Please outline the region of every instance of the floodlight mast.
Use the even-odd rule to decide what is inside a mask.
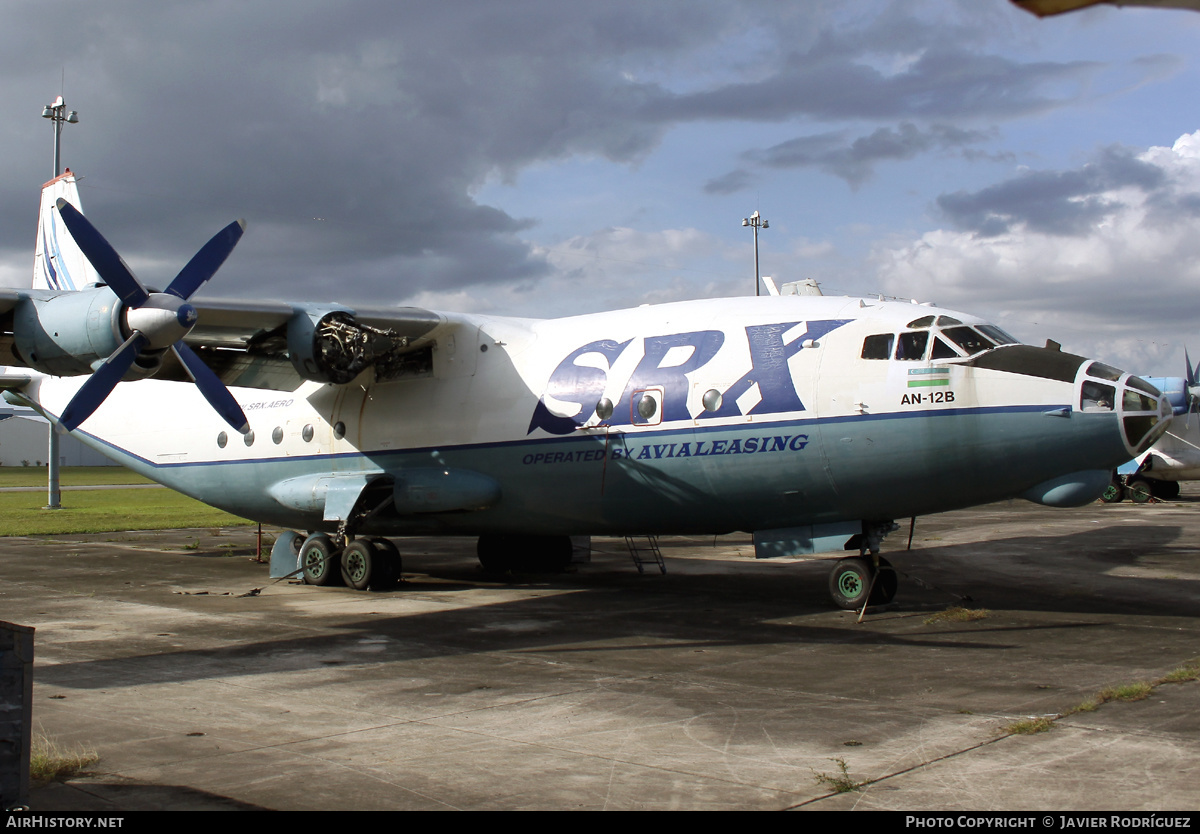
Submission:
[[[67,111],[63,98],[60,94],[51,104],[45,106],[42,113],[43,118],[51,119],[54,127],[54,151],[53,162],[54,170],[53,177],[56,178],[61,175],[61,134],[64,123],[69,123],[73,124],[78,122],[78,115],[76,110]]]
[[[754,240],[755,285],[755,295],[760,296],[760,289],[761,283],[759,265],[759,256],[758,233],[760,228],[765,229],[769,228],[769,222],[761,217],[757,210],[748,218],[743,218],[742,223],[743,228],[748,226],[753,228]]]
[[[54,128],[53,178],[58,178],[62,174],[61,161],[61,134],[64,123],[78,123],[78,115],[76,111],[67,111],[63,97],[59,95],[52,103],[44,107],[42,117],[51,120]],[[61,495],[59,465],[60,443],[59,435],[51,421],[48,430],[48,503],[44,509],[61,509]]]

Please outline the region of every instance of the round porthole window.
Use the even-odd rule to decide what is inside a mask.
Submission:
[[[702,397],[702,403],[705,410],[709,412],[715,412],[721,407],[723,399],[721,392],[715,389],[709,389]]]
[[[598,418],[602,420],[609,419],[612,415],[614,410],[614,406],[611,400],[607,398],[603,398],[598,401],[595,411]]]
[[[255,434],[253,429],[244,435],[244,442],[247,447],[252,446],[255,440]]]
[[[339,421],[333,425],[333,431],[336,438],[340,439],[344,437],[346,432],[345,422]]]
[[[228,436],[226,432],[223,431],[218,434],[217,439],[217,443],[218,447],[223,449],[227,446],[228,440]]]
[[[306,442],[311,442],[314,436],[314,427],[310,424],[306,424],[302,430],[302,439]]]
[[[282,427],[275,427],[272,434],[272,439],[273,443],[277,445],[281,444],[284,436],[284,432]]]
[[[642,397],[638,403],[637,408],[638,414],[644,419],[649,419],[653,417],[657,410],[657,402],[653,396],[647,394]]]

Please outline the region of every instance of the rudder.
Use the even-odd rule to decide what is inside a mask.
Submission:
[[[79,248],[63,222],[56,206],[57,199],[63,198],[82,211],[76,177],[69,167],[65,173],[43,185],[39,215],[32,287],[38,289],[74,291],[101,281],[98,274]]]

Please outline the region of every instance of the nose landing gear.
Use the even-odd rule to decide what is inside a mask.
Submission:
[[[888,522],[863,522],[864,533],[858,539],[860,553],[858,557],[845,558],[838,560],[830,574],[828,584],[829,591],[835,605],[844,610],[861,610],[870,605],[884,605],[890,603],[895,597],[898,587],[897,573],[888,560],[878,553],[884,536],[898,528],[897,523]]]

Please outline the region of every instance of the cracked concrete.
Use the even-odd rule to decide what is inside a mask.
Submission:
[[[1061,714],[1107,686],[1157,678],[1200,654],[1200,490],[1188,488],[1179,503],[1052,510],[1018,502],[918,519],[912,551],[906,552],[907,524],[887,541],[884,552],[902,573],[898,602],[859,623],[827,602],[825,560],[754,561],[748,536],[662,540],[669,575],[638,576],[619,540],[597,539],[592,562],[564,575],[495,579],[478,571],[470,540],[401,539],[406,581],[398,591],[379,594],[269,582],[265,566],[251,563],[252,530],[176,531],[4,540],[0,545],[0,618],[36,627],[35,725],[61,745],[87,744],[101,755],[91,773],[33,790],[30,805],[37,811],[171,809],[745,809],[1189,810],[1200,804],[1194,764],[1200,757],[1200,682],[1161,685],[1147,698],[1061,718],[1044,734],[1004,737],[1002,728],[1022,717]],[[982,620],[926,624],[929,615],[955,605],[988,610]],[[836,795],[814,775],[838,774],[840,759],[861,789]]]

